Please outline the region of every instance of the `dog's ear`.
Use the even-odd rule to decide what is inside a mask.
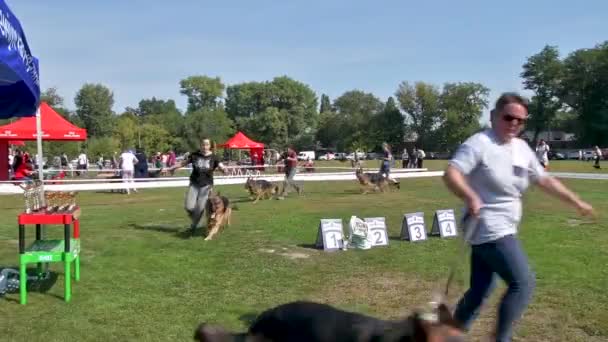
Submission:
[[[228,342],[233,341],[233,336],[221,327],[211,326],[205,323],[201,323],[195,331],[194,336],[194,341],[205,342]]]

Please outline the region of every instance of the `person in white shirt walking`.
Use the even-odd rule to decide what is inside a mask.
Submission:
[[[535,151],[536,151],[536,155],[541,165],[544,169],[547,169],[548,167],[549,162],[548,153],[550,150],[549,145],[542,139],[540,139]]]
[[[88,158],[84,151],[81,151],[81,152],[78,157],[77,160],[78,161],[77,170],[87,170],[88,168]],[[78,171],[75,173],[79,176],[82,174]]]
[[[135,192],[137,192],[133,178],[134,166],[138,161],[134,154],[129,150],[125,150],[120,156],[120,164],[121,166],[123,183],[125,184],[125,189],[128,195],[130,192],[130,188]]]
[[[595,146],[594,150],[594,160],[595,158],[594,168],[598,169],[602,168],[600,166],[600,161],[602,158],[603,154],[599,146]]]
[[[423,169],[423,160],[425,159],[426,155],[424,151],[420,148],[418,148],[416,154],[417,152],[417,168],[421,169],[422,167]]]

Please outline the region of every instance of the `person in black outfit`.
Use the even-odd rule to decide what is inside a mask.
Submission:
[[[190,182],[188,190],[186,194],[185,203],[185,209],[191,220],[191,224],[190,231],[193,236],[196,229],[204,213],[209,195],[213,186],[213,172],[218,168],[225,173],[225,168],[211,149],[211,143],[209,139],[203,139],[201,143],[201,150],[189,154],[188,158],[165,170],[169,171],[192,164],[192,172],[190,176]]]
[[[144,150],[140,148],[136,149],[136,154],[135,156],[137,160],[137,161],[136,165],[135,163],[134,178],[147,178],[148,176],[148,163]]]

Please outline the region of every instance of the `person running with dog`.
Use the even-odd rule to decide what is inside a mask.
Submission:
[[[282,201],[288,193],[288,186],[295,188],[299,195],[302,193],[302,186],[297,184],[294,180],[294,178],[297,172],[297,162],[298,164],[297,154],[293,146],[289,146],[287,152],[281,156],[280,160],[284,160],[285,165],[284,167],[285,175],[285,179],[283,183],[283,187],[280,196],[277,198]]]
[[[444,176],[444,180],[449,189],[466,203],[466,211],[463,227],[471,227],[465,232],[469,237],[466,242],[471,245],[470,287],[457,304],[454,317],[465,331],[469,329],[481,306],[494,288],[494,275],[498,275],[507,283],[507,290],[500,304],[493,338],[499,342],[510,341],[514,322],[521,317],[531,299],[535,284],[535,278],[520,242],[516,237],[522,214],[521,196],[530,184],[536,184],[543,190],[576,208],[581,215],[593,215],[593,208],[564,186],[561,182],[547,174],[533,151],[524,140],[517,138],[528,118],[528,101],[516,93],[505,93],[499,97],[491,114],[492,128],[474,134],[460,146],[449,163]]]
[[[201,142],[200,150],[190,153],[187,158],[171,167],[165,169],[169,172],[192,163],[192,172],[190,176],[190,184],[185,199],[185,209],[191,220],[190,233],[194,235],[200,221],[203,216],[207,203],[208,198],[213,187],[214,180],[213,175],[214,171],[218,168],[225,173],[225,167],[211,150],[211,144],[210,140],[205,138]]]
[[[387,142],[383,142],[382,144],[383,154],[383,158],[379,173],[395,184],[398,184],[398,182],[392,178],[390,176],[390,165],[393,159],[393,156],[391,152],[390,147]]]

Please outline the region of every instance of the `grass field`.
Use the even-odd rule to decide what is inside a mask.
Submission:
[[[240,330],[252,316],[269,307],[295,299],[313,299],[348,309],[388,318],[395,318],[426,302],[432,290],[443,285],[451,263],[457,254],[457,241],[434,238],[415,244],[398,240],[402,214],[424,210],[429,227],[434,210],[448,208],[460,209],[460,202],[448,193],[439,178],[407,179],[398,193],[360,195],[355,182],[311,182],[305,184],[305,195],[301,197],[291,195],[284,201],[264,201],[254,205],[250,203],[242,186],[223,186],[217,188],[237,203],[232,225],[214,241],[206,242],[199,237],[187,238],[183,232],[188,224],[182,205],[185,189],[155,189],[128,196],[108,193],[81,193],[78,198],[82,208],[82,281],[74,284],[72,303],[63,302],[63,268],[56,264],[50,268],[59,276],[49,291],[29,293],[27,306],[19,306],[17,293],[0,300],[0,341],[190,341],[194,327],[201,321],[210,321]],[[536,190],[526,193],[524,219],[520,235],[537,276],[537,288],[534,299],[517,332],[517,341],[608,341],[608,225],[601,217],[596,223],[579,219],[565,206]],[[319,218],[343,218],[346,223],[351,214],[361,217],[386,216],[392,238],[389,247],[369,250],[326,253],[313,249]],[[0,204],[0,265],[14,267],[18,259],[16,216],[23,205],[18,196],[1,196]],[[600,181],[565,181],[604,214],[608,211],[608,183]],[[502,292],[499,288],[475,325],[472,335],[477,338],[491,329],[495,303]],[[588,163],[569,162],[572,166],[555,162],[554,167],[563,171],[593,170]],[[451,300],[455,302],[465,280],[467,261],[463,259],[459,283]],[[62,227],[47,227],[52,236],[62,236]],[[428,161],[429,169],[441,168],[440,162]]]
[[[558,172],[573,172],[596,173],[608,173],[608,162],[604,162],[604,169],[595,169],[592,162],[576,161],[555,161],[551,160],[549,166],[549,171]],[[444,170],[447,164],[447,160],[425,160],[423,166],[430,171],[435,171]],[[339,161],[317,161],[315,165],[323,167],[350,167],[350,161],[345,162]],[[366,168],[380,167],[380,160],[364,160],[362,165]],[[399,159],[396,166],[401,167],[401,161]]]

